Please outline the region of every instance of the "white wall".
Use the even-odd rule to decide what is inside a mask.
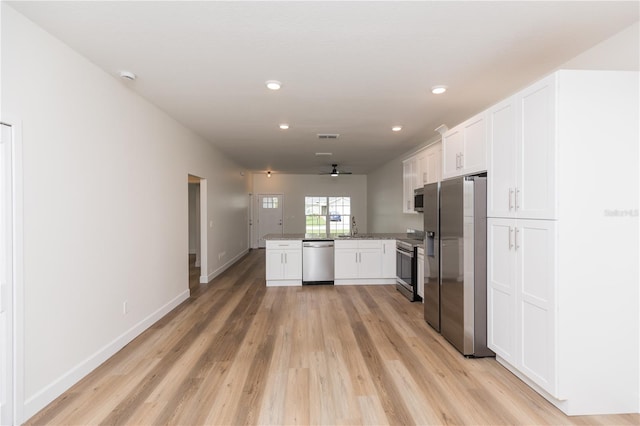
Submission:
[[[208,144],[118,81],[2,3],[2,119],[19,121],[22,127],[24,198],[24,298],[23,302],[24,356],[19,361],[24,368],[24,391],[17,402],[23,413],[18,422],[27,419],[129,341],[149,325],[188,296],[188,173],[207,179],[209,205],[208,274],[213,274],[247,249],[247,206],[248,180],[240,175],[240,168]],[[227,258],[217,259],[220,249],[228,252]],[[128,302],[129,314],[123,314],[123,301]]]
[[[368,175],[367,197],[368,203],[367,207],[369,228],[371,233],[404,232],[409,228],[423,231],[423,214],[419,213],[409,214],[403,212],[403,166],[402,161],[417,151],[440,140],[440,136],[438,134],[409,152],[390,161]]]
[[[558,68],[571,69],[604,70],[615,70],[636,71],[640,70],[640,21],[636,23],[591,48],[568,61]]]
[[[422,222],[423,218],[421,214],[413,215],[402,213],[402,161],[420,148],[437,140],[439,137],[434,130],[434,137],[407,153],[390,161],[368,175],[367,191],[368,195],[368,219],[370,232],[402,232],[408,227],[422,230],[423,226]],[[640,70],[640,23],[636,23],[596,45],[558,67],[572,69],[636,70]],[[444,123],[451,127],[457,123]]]
[[[336,178],[326,175],[322,176],[316,175],[272,174],[272,178],[267,178],[265,173],[253,173],[253,194],[284,194],[283,233],[305,233],[305,217],[304,200],[305,196],[347,196],[351,197],[352,216],[356,216],[357,228],[360,233],[367,233],[367,175],[344,175]],[[257,246],[256,234],[253,238],[255,246]]]

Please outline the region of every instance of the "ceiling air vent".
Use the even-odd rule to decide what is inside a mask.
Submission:
[[[321,139],[337,139],[339,136],[339,134],[317,134],[318,138]]]

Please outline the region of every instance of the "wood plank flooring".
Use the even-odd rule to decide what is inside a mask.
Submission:
[[[401,425],[422,424],[512,425],[521,424],[619,424],[640,425],[640,415],[567,417],[492,359],[465,359],[422,320],[422,304],[408,302],[391,286],[319,286],[266,288],[264,280],[264,250],[254,250],[213,282],[192,288],[192,297],[150,328],[75,386],[29,420],[28,424],[125,424],[220,425],[253,424]]]

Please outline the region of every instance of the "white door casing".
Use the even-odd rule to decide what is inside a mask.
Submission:
[[[257,199],[257,207],[258,217],[256,226],[257,230],[258,247],[263,248],[265,247],[265,243],[264,236],[268,234],[283,234],[283,194],[258,194]]]
[[[0,200],[1,222],[0,241],[3,245],[0,271],[2,283],[0,294],[1,315],[0,324],[0,424],[23,424],[24,400],[23,388],[24,374],[23,349],[24,345],[23,302],[23,262],[22,251],[23,243],[22,220],[23,210],[22,193],[22,153],[20,120],[14,119],[6,120],[5,116],[0,124],[1,129],[0,144]]]
[[[0,425],[13,424],[13,320],[13,274],[12,261],[13,257],[12,206],[12,156],[11,127],[2,123],[1,127],[0,146],[0,255]]]

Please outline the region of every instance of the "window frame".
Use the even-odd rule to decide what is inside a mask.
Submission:
[[[351,203],[352,196],[323,196],[307,195],[304,202],[305,210],[305,235],[309,236],[326,237],[341,235],[350,234],[351,230],[351,218],[352,214]],[[318,228],[322,225],[321,221],[324,221],[324,230],[316,232],[309,232],[309,227]],[[320,213],[316,213],[308,214],[308,210],[320,207]],[[349,211],[344,213],[345,208]],[[337,226],[338,221],[341,226]]]

